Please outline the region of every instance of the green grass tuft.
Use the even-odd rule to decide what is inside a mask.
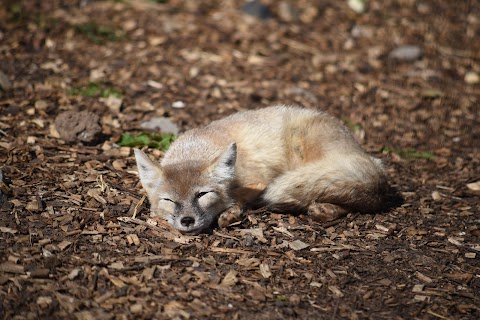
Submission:
[[[108,87],[102,86],[94,82],[90,82],[86,85],[78,87],[74,87],[67,92],[72,95],[77,95],[91,97],[100,97],[107,98],[112,95],[118,98],[122,98],[123,96],[122,92],[118,88]]]
[[[391,154],[391,153],[395,153],[401,157],[401,158],[412,161],[412,160],[421,159],[430,159],[435,158],[434,154],[430,152],[420,152],[413,148],[397,149],[392,148],[385,146],[382,149],[382,153]]]
[[[116,143],[121,146],[136,147],[141,147],[146,146],[164,151],[168,149],[175,139],[177,137],[173,134],[169,133],[159,134],[143,133],[135,135],[128,133],[126,133],[121,135],[119,142]]]
[[[126,38],[126,36],[124,32],[116,29],[110,26],[99,25],[93,22],[88,22],[81,24],[77,25],[75,28],[78,33],[82,34],[88,39],[92,42],[96,44],[102,44],[106,42],[115,42],[120,41]]]

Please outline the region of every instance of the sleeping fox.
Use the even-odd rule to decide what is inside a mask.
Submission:
[[[221,214],[227,211],[239,214],[248,206],[261,205],[278,212],[307,211],[313,214],[329,218],[336,217],[349,212],[374,212],[380,210],[384,203],[387,180],[381,161],[367,154],[356,141],[348,129],[336,119],[323,112],[293,107],[275,106],[258,110],[241,112],[211,123],[204,128],[189,130],[179,137],[171,146],[159,164],[152,162],[140,149],[134,149],[140,179],[151,204],[152,215],[159,215],[167,220],[173,227],[186,234],[198,234],[207,231]]]

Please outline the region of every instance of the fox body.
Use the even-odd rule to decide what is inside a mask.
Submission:
[[[322,209],[331,210],[338,213],[351,211],[358,212],[373,212],[382,208],[387,183],[383,167],[379,159],[373,158],[363,150],[346,127],[336,119],[323,112],[291,107],[276,106],[257,110],[241,112],[211,123],[204,128],[189,130],[182,135],[171,145],[160,164],[154,163],[141,151],[136,148],[135,153],[140,179],[151,203],[152,214],[162,216],[174,227],[184,233],[197,234],[209,228],[226,209],[240,211],[249,205],[259,204],[276,211],[309,210],[315,213]]]

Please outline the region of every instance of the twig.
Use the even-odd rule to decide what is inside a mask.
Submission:
[[[339,307],[340,301],[341,300],[337,298],[337,300],[335,306],[334,311],[332,315],[332,319],[331,317],[332,320],[336,319],[336,315]]]
[[[428,310],[427,313],[432,315],[441,319],[449,320],[451,318],[448,318],[439,314],[436,313],[432,311]]]
[[[214,230],[213,233],[217,236],[224,237],[222,238],[232,239],[237,241],[241,241],[236,237],[227,235]]]
[[[132,216],[133,219],[135,219],[139,208],[140,208],[146,198],[146,197],[144,194],[143,196],[138,202],[135,206],[133,215]]]

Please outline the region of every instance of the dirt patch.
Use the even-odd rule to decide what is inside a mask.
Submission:
[[[204,1],[24,1],[7,1],[0,9],[0,74],[4,74],[0,96],[0,161],[1,165],[0,262],[0,314],[3,319],[77,318],[82,319],[178,318],[246,318],[254,315],[260,319],[306,318],[327,319],[478,319],[480,315],[480,226],[478,182],[480,178],[479,126],[480,8],[472,2],[370,1],[364,13],[356,13],[343,1],[263,1],[268,9],[248,8],[262,14],[249,15],[241,1],[208,2]],[[261,210],[253,211],[241,222],[198,237],[181,236],[161,221],[148,221],[148,207],[138,181],[132,149],[116,145],[123,133],[143,133],[142,122],[161,117],[185,130],[238,111],[275,104],[291,104],[328,111],[349,125],[365,148],[385,162],[390,180],[404,200],[383,213],[355,214],[324,224],[305,216],[278,215]],[[102,125],[99,140],[89,145],[59,139],[52,128],[59,113],[81,110],[98,116]],[[163,151],[147,150],[159,160]]]

